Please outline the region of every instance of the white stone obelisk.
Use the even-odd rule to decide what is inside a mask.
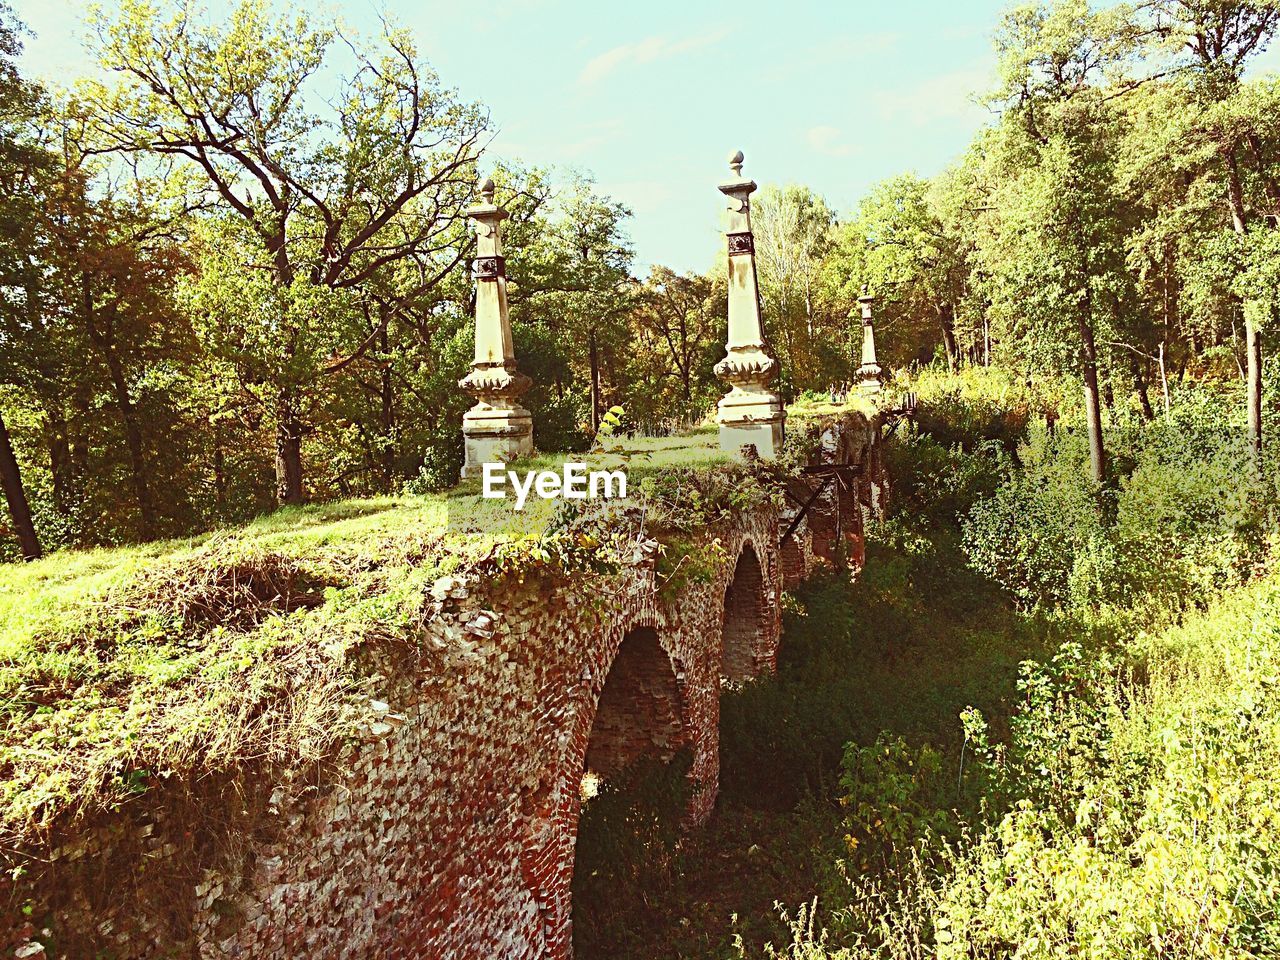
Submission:
[[[475,350],[471,371],[458,384],[478,402],[463,416],[465,455],[462,478],[480,475],[485,462],[507,462],[533,455],[532,417],[517,400],[531,385],[530,379],[517,371],[507,303],[505,265],[501,242],[501,222],[508,216],[505,210],[493,203],[495,185],[488,178],[479,185],[480,200],[465,212],[476,223],[477,249],[472,271],[476,283]]]
[[[860,367],[858,371],[860,392],[867,394],[879,393],[882,389],[883,371],[877,360],[872,312],[874,300],[865,286],[858,300],[861,307],[863,337]]]
[[[728,318],[727,355],[714,368],[717,376],[732,387],[718,403],[720,447],[737,454],[745,444],[753,444],[761,458],[772,459],[779,455],[783,446],[785,413],[778,394],[768,386],[778,375],[778,362],[769,355],[761,313],[750,212],[749,196],[758,187],[753,181],[742,176],[743,153],[739,151],[732,155],[729,162],[733,176],[718,186],[728,199],[728,221],[726,229],[728,257]]]

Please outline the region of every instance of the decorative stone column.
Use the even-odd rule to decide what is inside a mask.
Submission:
[[[858,373],[860,379],[859,390],[864,393],[872,394],[881,392],[883,380],[883,371],[877,360],[872,313],[872,306],[875,298],[869,295],[865,286],[858,301],[861,306],[861,312],[863,335],[861,362]]]
[[[471,372],[459,382],[459,386],[476,399],[476,404],[463,417],[465,456],[462,478],[478,476],[487,462],[505,462],[533,455],[531,414],[517,400],[531,385],[530,378],[518,372],[514,354],[506,291],[505,266],[501,243],[501,221],[508,216],[505,210],[493,203],[494,187],[492,180],[486,179],[477,187],[482,199],[465,212],[476,222],[477,250],[473,265],[473,276],[476,282],[475,351]]]
[[[785,413],[778,395],[768,386],[778,375],[778,362],[768,354],[761,312],[748,196],[758,187],[753,181],[742,176],[743,153],[738,150],[729,160],[733,176],[718,186],[728,199],[727,247],[728,251],[728,320],[727,355],[714,368],[717,376],[731,386],[731,391],[718,402],[718,418],[721,448],[737,454],[745,444],[753,444],[761,458],[772,459],[779,455],[783,445]]]

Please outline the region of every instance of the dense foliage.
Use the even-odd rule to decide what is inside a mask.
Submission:
[[[772,764],[793,787],[804,784],[839,805],[805,869],[814,903],[783,915],[788,929],[762,948],[747,925],[736,949],[744,956],[804,958],[1048,957],[1270,957],[1280,943],[1276,750],[1280,718],[1273,691],[1280,646],[1280,590],[1271,560],[1280,526],[1274,513],[1276,471],[1242,477],[1232,468],[1246,439],[1226,426],[1243,417],[1239,396],[1203,389],[1177,394],[1168,416],[1149,424],[1139,418],[1107,434],[1118,465],[1114,484],[1100,491],[1089,470],[1086,437],[1033,419],[1012,451],[983,435],[992,382],[986,375],[956,392],[957,377],[931,373],[915,383],[926,406],[937,395],[948,414],[950,447],[924,430],[898,443],[893,460],[899,477],[896,517],[878,532],[873,561],[925,573],[918,585],[936,594],[923,604],[934,633],[890,654],[881,669],[902,670],[894,659],[981,650],[985,669],[968,660],[932,667],[929,678],[950,696],[950,717],[910,686],[845,689],[839,712],[826,705],[858,661],[835,639],[810,654],[819,665],[789,697],[822,717],[817,743],[847,737],[835,785],[830,759],[786,751],[800,766]],[[957,647],[957,617],[943,601],[967,577],[977,628]],[[876,627],[918,586],[910,579],[877,596]],[[878,731],[855,718],[885,697],[898,706]],[[944,553],[963,569],[921,568],[921,557]],[[875,589],[886,574],[871,565],[853,594]],[[773,698],[796,679],[785,675],[752,695]],[[1026,657],[1014,672],[998,651],[1012,644]],[[1033,409],[1039,401],[1024,391],[1008,407]]]
[[[1265,957],[1280,954],[1280,754],[1277,428],[1275,327],[1280,298],[1280,79],[1251,68],[1280,25],[1276,0],[1056,1],[1013,5],[994,26],[999,77],[985,95],[995,118],[938,177],[893,176],[844,214],[804,185],[762,188],[754,207],[761,298],[788,399],[852,378],[859,326],[848,318],[864,288],[876,296],[881,356],[921,398],[919,416],[893,440],[894,515],[870,532],[867,570],[855,585],[831,579],[790,600],[780,675],[726,694],[721,707],[722,809],[697,839],[670,828],[679,771],[603,796],[586,822],[580,886],[583,955],[784,956],[800,960],[949,957]],[[5,610],[10,765],[27,764],[1,797],[14,824],[84,800],[88,781],[124,796],[161,768],[196,769],[210,756],[184,744],[231,741],[226,719],[285,681],[316,696],[288,742],[251,745],[263,755],[321,756],[351,682],[280,622],[348,631],[404,622],[422,600],[423,547],[391,512],[430,513],[456,479],[472,294],[466,209],[479,169],[492,170],[504,206],[514,334],[542,450],[581,451],[618,419],[655,434],[702,419],[715,402],[726,293],[723,272],[635,276],[625,208],[582,177],[484,155],[488,111],[445,85],[403,30],[357,39],[322,14],[277,15],[265,0],[245,0],[219,20],[187,1],[129,2],[93,17],[94,48],[111,80],[46,91],[17,74],[22,28],[0,1],[0,478],[7,508],[0,562],[69,546],[147,542],[247,519],[279,504],[404,492],[415,497],[333,505],[347,553],[368,545],[381,560],[353,582],[338,550],[304,536],[284,560],[250,541],[292,527],[292,511],[252,527],[222,553],[198,544],[148,579],[117,561],[107,576],[129,613],[105,604],[59,631],[26,629],[60,603],[60,584],[104,573],[86,552],[36,564]],[[673,551],[733,495],[738,473],[649,475],[645,493],[670,503]],[[266,568],[277,599],[306,598],[298,612],[221,598],[238,562]],[[25,723],[101,746],[50,778]],[[161,711],[184,755],[140,759],[128,733]],[[112,644],[131,651],[133,701],[104,706],[92,684],[120,683]],[[236,630],[188,622],[185,605],[236,606]],[[134,594],[170,597],[172,609],[137,619]],[[174,701],[153,694],[175,677],[193,680]],[[773,898],[797,908],[779,925]]]
[[[141,541],[245,519],[283,502],[439,489],[453,481],[461,451],[456,428],[467,401],[454,386],[470,361],[471,235],[464,214],[478,170],[492,170],[506,207],[511,301],[519,361],[537,384],[528,397],[542,450],[582,450],[610,405],[624,406],[634,426],[658,432],[703,419],[722,390],[710,371],[722,351],[724,269],[682,275],[659,265],[637,279],[626,227],[630,212],[583,177],[484,155],[488,112],[436,76],[410,36],[389,23],[378,37],[352,37],[325,14],[281,15],[264,0],[246,0],[216,19],[184,0],[155,5],[130,2],[94,15],[91,46],[111,79],[45,91],[16,73],[22,27],[0,7],[0,458],[10,521],[0,542],[4,560],[62,546]],[[804,185],[762,188],[753,207],[762,302],[788,399],[852,378],[860,326],[849,319],[864,288],[876,296],[882,357],[896,367],[941,357],[952,370],[971,363],[1038,386],[1036,408],[998,415],[1048,414],[1086,429],[1093,482],[1110,490],[1116,479],[1101,432],[1134,415],[1153,420],[1189,382],[1245,383],[1243,432],[1257,456],[1264,417],[1262,368],[1280,295],[1278,82],[1249,68],[1273,36],[1280,14],[1271,0],[1167,0],[1091,8],[1082,0],[1012,6],[995,27],[998,79],[984,95],[997,117],[952,167],[933,178],[889,178],[844,215]],[[1062,595],[1067,583],[1026,583],[1020,589]]]

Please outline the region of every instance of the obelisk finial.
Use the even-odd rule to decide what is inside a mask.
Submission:
[[[860,380],[859,387],[861,392],[869,394],[879,393],[882,389],[883,371],[877,360],[872,308],[875,298],[869,294],[868,289],[864,284],[861,295],[858,299],[861,309],[863,336],[861,362],[858,372]]]
[[[462,477],[478,476],[486,462],[505,462],[533,455],[531,414],[517,400],[532,385],[528,377],[518,372],[513,346],[506,293],[505,261],[502,248],[501,223],[508,215],[504,209],[494,203],[495,185],[489,177],[476,186],[481,200],[465,212],[475,222],[477,247],[472,270],[476,286],[475,352],[471,370],[458,384],[478,401],[463,417],[465,458]]]
[[[728,158],[733,177],[718,186],[729,200],[726,230],[728,261],[728,327],[725,357],[715,367],[716,376],[731,386],[730,392],[719,401],[718,416],[721,449],[740,455],[743,445],[752,444],[761,458],[772,459],[781,453],[785,416],[780,397],[768,387],[778,374],[778,362],[769,355],[760,306],[749,198],[757,184],[742,176],[743,153],[737,150]]]

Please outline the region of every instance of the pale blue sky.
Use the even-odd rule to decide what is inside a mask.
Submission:
[[[413,30],[423,51],[447,83],[488,104],[499,132],[492,148],[501,156],[589,171],[603,189],[635,211],[630,228],[641,264],[662,263],[680,269],[706,269],[717,254],[720,197],[714,186],[727,172],[725,157],[739,147],[747,156],[744,172],[760,182],[802,182],[820,191],[837,210],[848,211],[875,181],[909,169],[930,176],[954,158],[988,115],[971,101],[974,91],[986,88],[993,66],[989,35],[1006,0],[792,0],[788,2],[676,0],[625,3],[582,0],[450,0],[349,0],[329,6],[360,32],[374,32],[379,9]],[[83,0],[13,0],[17,13],[33,31],[23,65],[28,74],[64,83],[93,69],[82,47]]]

